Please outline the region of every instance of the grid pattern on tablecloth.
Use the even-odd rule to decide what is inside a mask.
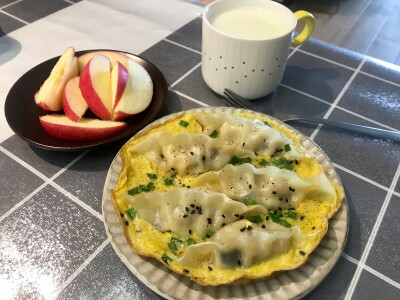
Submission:
[[[0,173],[14,176],[3,176],[0,185],[0,231],[14,232],[12,237],[0,236],[0,252],[7,256],[9,268],[0,262],[0,283],[7,271],[14,295],[35,297],[41,295],[63,299],[80,298],[147,299],[160,298],[147,288],[123,266],[106,239],[102,223],[101,208],[102,187],[110,164],[122,143],[81,153],[54,153],[32,147],[15,135],[0,144]],[[295,121],[290,124],[312,138],[324,150],[334,163],[344,184],[350,212],[350,229],[346,247],[339,261],[327,278],[306,298],[341,299],[364,299],[378,294],[386,298],[400,299],[400,276],[398,258],[400,224],[396,222],[400,195],[400,144],[324,126]],[[273,94],[254,102],[272,110],[313,114],[332,119],[391,129],[400,130],[400,71],[385,72],[385,66],[376,61],[311,39],[302,46],[291,51],[282,83]],[[141,54],[158,66],[165,75],[169,85],[168,100],[161,115],[196,107],[211,105],[224,105],[223,99],[206,86],[201,75],[201,20],[197,18]],[[30,248],[26,248],[24,236],[30,239]],[[56,276],[51,276],[55,270],[63,270]],[[41,262],[45,257],[49,263]]]

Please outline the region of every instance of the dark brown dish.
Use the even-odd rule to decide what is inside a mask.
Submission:
[[[153,97],[152,101],[147,109],[139,114],[126,119],[127,125],[126,129],[115,135],[102,139],[90,141],[68,141],[55,138],[46,133],[39,122],[39,116],[45,115],[53,112],[46,111],[39,107],[34,100],[34,95],[49,75],[59,57],[55,57],[40,64],[30,70],[17,80],[10,90],[6,98],[5,107],[5,114],[7,122],[14,132],[31,144],[38,147],[51,150],[64,151],[73,151],[90,149],[108,144],[130,137],[156,118],[165,101],[167,93],[167,84],[164,76],[158,68],[150,62],[140,57],[129,53],[123,52],[129,54],[131,58],[143,66],[151,76],[153,83]],[[89,52],[98,51],[104,51],[96,48],[95,50],[76,51],[76,55],[79,56]],[[89,111],[84,117],[94,117]]]

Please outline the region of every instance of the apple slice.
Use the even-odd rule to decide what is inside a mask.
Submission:
[[[102,119],[111,120],[112,105],[111,96],[111,70],[110,59],[103,55],[99,54],[92,57],[81,73],[79,85],[83,97],[87,103],[91,111],[97,116]]]
[[[90,52],[82,55],[78,57],[79,71],[81,73],[86,65],[94,55],[100,54],[105,56],[109,58],[111,62],[111,65],[114,65],[117,61],[125,65],[128,58],[126,55],[120,52],[110,51],[93,51],[95,52]]]
[[[129,79],[129,75],[128,71],[124,65],[117,61],[113,67],[111,74],[111,94],[112,108],[114,109],[118,103],[126,87],[127,83]]]
[[[58,114],[52,114],[39,117],[40,122],[45,131],[50,135],[57,138],[65,140],[77,141],[94,140],[108,137],[117,133],[126,128],[127,124],[123,122],[118,122],[105,120],[91,119],[82,119],[77,122],[70,120],[67,116]]]
[[[64,88],[68,80],[73,77],[78,76],[78,64],[77,57],[74,56],[75,52],[74,48],[69,47],[62,55],[57,62],[53,68],[50,74],[34,97],[37,104],[46,110],[54,111],[58,111],[62,109],[62,97]]]
[[[80,120],[87,110],[88,106],[80,91],[79,84],[80,77],[78,76],[69,80],[66,85],[64,89],[63,98],[63,109],[66,116],[71,120],[76,122]]]
[[[153,85],[152,80],[150,76],[146,70],[139,64],[133,60],[129,59],[127,62],[127,69],[129,74],[129,78],[125,88],[122,95],[119,100],[113,108],[113,120],[117,121],[121,121],[127,117],[141,112],[146,109],[149,105],[152,99],[153,93]]]

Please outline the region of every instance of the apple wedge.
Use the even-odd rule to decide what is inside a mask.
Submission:
[[[93,56],[83,70],[80,77],[79,85],[82,95],[91,111],[97,116],[102,119],[111,120],[112,105],[111,96],[111,70],[110,59],[103,55],[99,54],[94,56]]]
[[[79,84],[80,77],[78,76],[69,80],[66,85],[64,89],[63,98],[63,109],[66,116],[71,120],[76,122],[80,120],[87,110],[88,106],[80,91]]]
[[[50,135],[57,138],[65,140],[77,141],[94,140],[108,137],[117,133],[126,128],[127,124],[123,122],[118,122],[105,120],[91,119],[82,119],[77,122],[70,120],[67,116],[58,114],[53,114],[38,117],[44,130]]]
[[[111,93],[112,109],[114,109],[119,102],[124,91],[126,87],[127,83],[129,79],[129,75],[128,71],[124,65],[117,61],[113,67],[111,74]]]
[[[111,65],[113,65],[117,62],[119,62],[125,65],[128,58],[126,55],[120,52],[108,51],[93,51],[95,52],[90,52],[82,55],[78,57],[79,71],[81,73],[86,65],[94,55],[100,54],[105,56],[109,58],[111,62]]]
[[[125,88],[118,102],[114,103],[112,120],[119,121],[124,119],[129,116],[134,115],[141,112],[146,109],[149,105],[152,99],[153,93],[153,85],[152,80],[150,76],[146,70],[139,64],[133,60],[129,59],[127,62],[126,67],[129,74],[129,78]]]
[[[34,97],[36,104],[42,107],[43,109],[53,111],[58,111],[62,109],[62,101],[63,91],[66,84],[68,80],[78,75],[78,61],[76,56],[75,58],[75,51],[73,47],[69,47],[61,56],[52,70],[49,77],[45,81],[39,90]]]

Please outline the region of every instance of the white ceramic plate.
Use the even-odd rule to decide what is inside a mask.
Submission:
[[[168,299],[188,299],[193,300],[224,299],[297,299],[306,295],[322,281],[336,263],[345,245],[348,229],[348,207],[345,199],[339,210],[330,221],[328,232],[320,244],[309,257],[306,263],[297,269],[284,272],[278,276],[246,285],[234,286],[202,286],[192,281],[188,277],[174,273],[155,259],[139,256],[132,251],[126,239],[110,198],[110,190],[115,188],[122,167],[122,163],[118,152],[112,163],[107,176],[103,192],[102,207],[105,226],[110,241],[117,254],[135,276],[156,293]],[[340,179],[328,158],[319,147],[299,131],[280,121],[264,114],[244,109],[221,107],[204,107],[176,113],[169,115],[155,121],[141,131],[146,131],[149,127],[162,123],[183,113],[200,112],[251,113],[252,114],[272,119],[289,130],[298,137],[304,148],[316,156],[319,162],[327,171],[328,176],[336,183],[341,185]]]

